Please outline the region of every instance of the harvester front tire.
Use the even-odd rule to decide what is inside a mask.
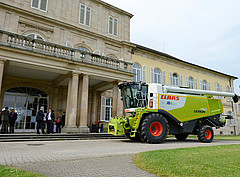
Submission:
[[[168,124],[166,119],[161,115],[156,113],[152,113],[152,114],[147,115],[143,121],[141,127],[140,135],[141,139],[142,140],[148,143],[162,143],[166,138],[168,130]]]
[[[175,137],[178,141],[183,141],[187,139],[188,135],[189,134],[176,134]]]
[[[208,126],[210,125],[205,125],[201,127],[200,127],[198,135],[198,140],[201,142],[209,143],[212,142],[214,135],[214,131],[213,133],[212,127]]]

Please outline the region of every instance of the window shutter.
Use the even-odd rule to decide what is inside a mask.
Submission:
[[[105,119],[105,113],[106,111],[105,112],[106,108],[106,104],[105,106],[106,102],[106,98],[103,96],[101,96],[101,111],[100,120],[104,121]]]
[[[189,81],[187,76],[185,76],[186,82],[186,87],[189,87]]]
[[[39,0],[32,0],[32,7],[38,8]]]
[[[182,88],[183,85],[183,75],[180,75],[180,83],[179,83]]]
[[[211,90],[211,84],[212,83],[208,82],[208,90]]]
[[[195,89],[198,89],[198,81],[199,80],[195,79]]]
[[[116,35],[117,37],[118,33],[118,19],[114,19],[114,35]]]
[[[88,7],[86,9],[86,25],[89,26],[90,26],[91,14],[91,9],[92,8]]]
[[[171,72],[169,72],[169,81],[170,85],[173,85],[173,76]]]
[[[109,17],[109,34],[113,34],[113,18],[111,17]]]
[[[166,71],[163,71],[162,77],[163,79],[162,80],[162,84],[164,84],[165,86],[166,82]]]
[[[154,83],[154,71],[152,67],[150,67],[150,83]]]
[[[142,66],[142,81],[145,82],[146,82],[146,65]]]
[[[85,14],[85,5],[81,4],[80,7],[80,23],[83,24],[84,24]]]
[[[47,0],[41,0],[40,7],[40,9],[46,11],[47,5]]]

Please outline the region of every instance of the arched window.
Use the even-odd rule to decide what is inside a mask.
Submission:
[[[230,90],[229,86],[226,86],[226,92],[230,92]],[[227,101],[231,101],[231,97],[227,97],[226,99]]]
[[[159,68],[155,68],[157,69],[154,69],[154,83],[161,83],[161,72]]]
[[[173,83],[172,81],[173,85],[174,86],[178,86],[179,82],[178,80],[178,76],[175,72],[173,75]]]
[[[215,83],[215,91],[220,91],[219,88],[219,84],[217,83]]]
[[[189,88],[192,89],[194,88],[194,79],[191,77],[189,77]]]
[[[32,34],[28,34],[27,37],[34,39],[42,40],[45,41],[43,37],[37,34],[33,33]]]
[[[139,82],[141,79],[141,68],[139,64],[135,63],[133,65],[133,73],[136,74],[133,78],[132,77],[133,82]]]
[[[79,47],[76,49],[82,50],[84,52],[89,52],[89,50],[87,48],[83,47]]]
[[[205,80],[203,80],[202,87],[203,90],[207,90],[207,81]]]

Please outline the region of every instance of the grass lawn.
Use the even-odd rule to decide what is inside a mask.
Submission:
[[[17,169],[6,166],[0,165],[0,176],[3,177],[15,177],[19,176],[20,177],[44,177],[44,175],[41,175],[36,173],[32,173],[28,171]]]
[[[152,151],[137,154],[134,158],[134,162],[137,166],[143,170],[147,171],[158,176],[197,176],[201,177],[212,176],[240,176],[240,145],[223,145],[221,146],[199,147],[164,150]]]

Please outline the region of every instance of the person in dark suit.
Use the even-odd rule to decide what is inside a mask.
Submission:
[[[15,122],[17,119],[17,112],[16,114],[14,109],[12,109],[10,114],[9,121],[10,129],[10,133],[14,133],[14,126]]]
[[[4,112],[3,110],[1,116],[2,122],[2,126],[1,133],[8,133],[9,118],[9,112],[8,107],[5,107],[5,108]]]
[[[65,112],[63,112],[62,119],[61,118],[62,128],[65,126]]]
[[[42,130],[42,134],[45,134],[43,120],[44,122],[44,115],[45,117],[44,112],[44,108],[42,105],[40,109],[37,113],[36,119],[37,125],[37,134],[40,134],[39,129],[41,129]]]
[[[46,117],[47,125],[47,133],[53,133],[53,123],[55,119],[55,115],[52,109],[50,108],[49,107],[49,112],[48,112]]]

